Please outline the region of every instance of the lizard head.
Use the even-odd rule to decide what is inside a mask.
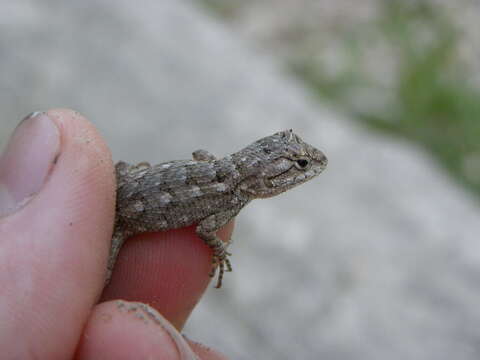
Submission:
[[[250,176],[240,186],[240,190],[245,192],[252,198],[262,198],[274,196],[309,180],[318,175],[324,170],[327,165],[327,158],[321,151],[306,143],[297,135],[291,130],[286,130],[261,139],[255,142],[246,148],[243,153],[243,166],[248,168],[246,172]]]

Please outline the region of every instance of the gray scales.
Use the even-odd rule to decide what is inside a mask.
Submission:
[[[121,161],[116,164],[117,189],[116,216],[108,264],[107,283],[110,278],[119,251],[127,237],[146,232],[163,231],[197,224],[196,233],[212,250],[212,267],[209,275],[213,277],[218,269],[217,289],[221,287],[224,271],[231,271],[232,267],[228,258],[231,254],[227,251],[228,243],[223,242],[216,234],[217,230],[234,218],[244,206],[254,199],[271,197],[286,191],[313,178],[321,173],[327,165],[327,158],[321,151],[306,143],[290,129],[263,138],[228,156],[218,159],[207,151],[201,150],[193,152],[193,160],[185,160],[171,161],[152,166],[147,163],[131,165]]]

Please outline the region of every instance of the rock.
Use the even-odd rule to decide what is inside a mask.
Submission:
[[[475,359],[479,357],[480,285],[478,278],[480,267],[480,211],[472,196],[451,180],[423,150],[394,138],[372,133],[324,105],[313,102],[308,93],[271,58],[257,54],[253,47],[192,2],[144,0],[141,7],[128,0],[118,0],[113,8],[101,1],[57,2],[52,0],[32,3],[14,2],[0,17],[2,32],[0,39],[3,111],[2,142],[22,114],[59,105],[72,107],[87,115],[102,131],[112,148],[115,159],[153,162],[189,157],[192,150],[205,148],[217,155],[230,153],[261,136],[290,127],[329,156],[329,167],[317,180],[275,199],[253,202],[239,217],[232,247],[234,272],[226,275],[224,290],[210,290],[191,318],[186,331],[192,337],[217,348],[237,359],[429,359]],[[56,5],[58,17],[46,10]]]

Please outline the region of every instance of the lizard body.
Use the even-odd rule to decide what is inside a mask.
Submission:
[[[129,237],[140,233],[162,231],[197,224],[196,231],[198,235],[213,251],[212,268],[209,276],[214,276],[218,268],[219,272],[216,288],[221,287],[224,270],[231,271],[229,254],[226,250],[228,245],[216,236],[216,231],[235,217],[244,206],[254,199],[274,196],[311,179],[323,171],[327,164],[327,159],[323,153],[305,142],[290,129],[262,138],[239,151],[223,158],[217,159],[206,150],[198,150],[193,153],[193,160],[171,161],[152,166],[147,163],[132,165],[122,162],[116,163],[117,191],[116,216],[108,267],[107,282],[109,279],[119,251],[125,240]]]

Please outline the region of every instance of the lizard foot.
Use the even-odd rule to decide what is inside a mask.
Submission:
[[[230,272],[232,271],[232,268],[230,260],[228,258],[231,254],[225,250],[225,247],[222,242],[222,246],[215,247],[213,248],[214,252],[212,258],[212,266],[211,270],[209,274],[210,277],[214,277],[218,267],[218,275],[217,282],[215,287],[219,289],[222,285],[223,276],[225,271]]]

